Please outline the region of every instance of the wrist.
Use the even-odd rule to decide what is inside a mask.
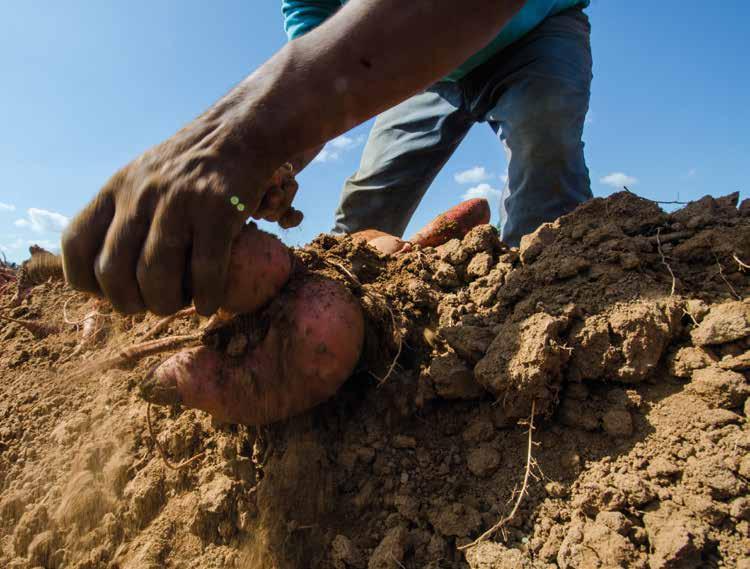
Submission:
[[[240,163],[253,162],[253,167],[266,166],[272,171],[305,149],[298,146],[299,137],[294,135],[291,125],[299,122],[295,120],[295,110],[299,97],[292,96],[284,86],[283,78],[288,59],[283,49],[275,57],[245,79],[216,104],[209,114],[222,125],[222,133],[217,139],[217,150],[223,155],[230,155]]]

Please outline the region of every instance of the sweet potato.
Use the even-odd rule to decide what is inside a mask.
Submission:
[[[342,284],[328,279],[308,276],[290,285],[262,314],[269,321],[266,335],[255,346],[250,342],[245,353],[234,357],[208,347],[187,350],[174,356],[159,366],[141,388],[144,398],[155,404],[180,404],[203,410],[220,420],[251,425],[263,425],[301,413],[331,397],[352,372],[359,358],[364,338],[364,317],[359,303]]]
[[[484,199],[478,198],[465,201],[438,216],[408,240],[412,243],[423,246],[437,246],[455,238],[461,239],[474,227],[490,222],[490,212],[489,203]]]
[[[290,250],[276,237],[258,229],[254,222],[245,226],[233,243],[227,278],[226,296],[222,308],[233,313],[246,313],[255,311],[277,296],[289,279],[292,268],[292,258]]]

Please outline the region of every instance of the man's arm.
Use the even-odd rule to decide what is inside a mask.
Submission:
[[[231,113],[238,124],[253,124],[257,135],[276,139],[274,150],[287,158],[319,145],[407,98],[447,74],[488,43],[523,5],[525,0],[376,0],[352,0],[317,28],[289,43],[238,87],[232,97],[238,103]]]
[[[65,276],[74,288],[104,294],[118,311],[132,313],[147,309],[159,314],[173,313],[192,299],[199,313],[211,314],[223,303],[231,245],[247,218],[261,208],[267,182],[279,165],[313,149],[415,93],[451,71],[487,43],[525,3],[520,0],[352,0],[320,26],[288,44],[216,104],[169,139],[141,155],[112,178],[89,205],[69,225],[62,239]]]

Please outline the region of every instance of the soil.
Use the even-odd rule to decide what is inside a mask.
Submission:
[[[2,315],[48,325],[47,335],[12,322],[0,321],[0,567],[66,569],[247,568],[402,569],[750,567],[750,300],[750,201],[737,206],[738,195],[703,199],[671,214],[627,192],[592,201],[525,238],[518,250],[504,246],[491,226],[476,227],[462,240],[387,257],[352,239],[322,236],[296,254],[301,265],[349,284],[368,316],[368,340],[360,367],[334,398],[303,415],[262,428],[220,424],[201,412],[170,407],[151,408],[154,434],[170,463],[165,462],[150,433],[138,386],[164,355],[154,355],[126,367],[80,373],[145,336],[158,320],[155,316],[120,317],[100,302],[68,289],[54,270],[34,280],[34,265],[25,265],[22,295],[7,285],[0,293]],[[512,511],[527,468],[529,419],[534,408],[529,484],[514,517],[480,544],[461,549]],[[193,334],[206,322],[190,314],[174,320],[158,337]],[[82,332],[96,312],[96,329]],[[170,466],[199,455],[179,470]]]

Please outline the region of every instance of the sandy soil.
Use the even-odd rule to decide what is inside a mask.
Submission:
[[[3,315],[47,326],[31,330],[15,322],[0,321],[0,568],[260,568],[391,569],[408,568],[750,568],[750,382],[750,278],[750,203],[737,204],[737,196],[706,198],[669,215],[648,201],[626,193],[593,201],[526,238],[519,250],[505,248],[489,225],[476,228],[462,240],[389,259],[351,240],[322,236],[297,254],[301,264],[347,282],[368,314],[369,340],[358,371],[333,399],[306,414],[262,429],[217,424],[202,412],[152,407],[154,433],[172,464],[203,454],[177,471],[162,459],[150,434],[138,385],[163,355],[114,369],[98,369],[95,363],[142,339],[159,320],[151,315],[124,319],[104,304],[68,289],[47,261],[27,264],[0,294]],[[192,315],[172,322],[158,337],[195,332],[206,323]],[[480,544],[463,548],[509,514],[518,500],[516,514]],[[393,373],[384,378],[400,344],[402,352]],[[531,447],[528,432],[532,407],[535,412]],[[517,501],[528,468],[526,491]],[[331,267],[343,266],[356,280]]]

